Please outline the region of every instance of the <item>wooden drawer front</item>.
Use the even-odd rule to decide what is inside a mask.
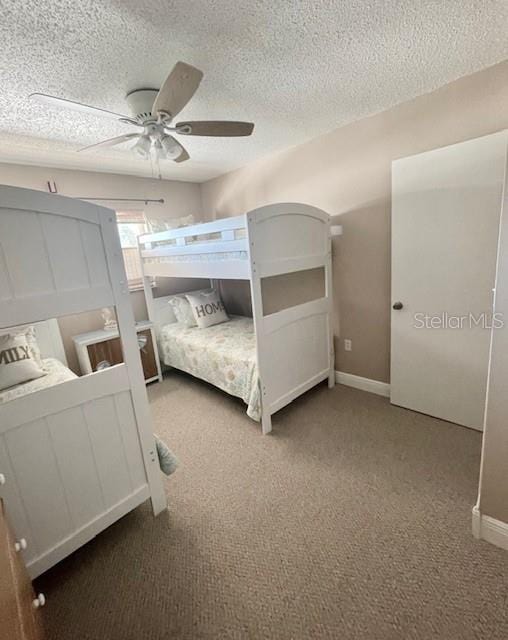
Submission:
[[[99,363],[103,361],[107,361],[112,365],[123,363],[123,356],[120,338],[112,338],[107,340],[89,345],[87,346],[88,354],[92,371],[96,371]],[[146,344],[140,351],[145,380],[150,379],[158,375],[156,358],[152,341],[151,331],[149,329],[137,332],[138,337],[144,336],[147,340]]]
[[[22,638],[22,632],[21,623],[18,612],[18,604],[13,572],[11,567],[10,546],[11,542],[3,512],[3,509],[0,503],[0,625],[1,629],[0,636],[1,640],[17,640]]]
[[[138,332],[138,336],[146,336],[147,340],[146,344],[140,351],[145,380],[152,378],[158,375],[158,373],[154,348],[151,337],[151,333],[150,329]]]
[[[42,629],[39,612],[34,608],[33,603],[35,596],[30,579],[24,566],[21,553],[15,551],[14,540],[9,530],[1,501],[0,503],[0,640],[42,640]]]
[[[120,338],[113,338],[105,341],[92,344],[87,346],[92,371],[96,371],[99,363],[103,361],[108,361],[112,365],[123,363],[123,357]]]

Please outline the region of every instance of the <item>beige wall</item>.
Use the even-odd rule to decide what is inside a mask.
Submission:
[[[452,83],[434,92],[344,127],[292,149],[274,155],[202,185],[203,214],[206,219],[237,214],[264,204],[280,201],[301,201],[317,206],[337,217],[336,222],[344,226],[344,236],[334,239],[334,287],[340,311],[340,341],[336,340],[336,366],[339,370],[382,381],[389,381],[390,317],[390,221],[391,163],[394,159],[490,133],[508,127],[508,61]],[[342,338],[353,339],[353,352],[344,352]]]
[[[164,204],[119,202],[114,200],[106,202],[97,202],[97,204],[119,210],[143,210],[149,219],[165,219],[186,216],[193,213],[198,220],[201,214],[200,186],[194,183],[149,179],[125,175],[58,169],[25,165],[6,164],[0,163],[0,184],[4,184],[47,191],[47,180],[55,181],[60,195],[75,197],[106,197],[164,199]]]
[[[149,219],[169,219],[193,214],[198,221],[201,217],[201,198],[199,185],[187,182],[163,181],[113,174],[73,171],[32,166],[0,164],[0,183],[20,187],[47,191],[47,180],[55,181],[60,194],[68,196],[142,198],[165,199],[164,204],[124,203],[115,201],[99,203],[117,210],[143,210]],[[72,336],[101,328],[104,324],[99,309],[86,313],[60,318],[59,323],[69,367],[79,374],[79,367],[73,343]],[[154,295],[163,295],[178,291],[183,287],[187,290],[199,287],[203,283],[184,280],[166,284],[163,288],[154,290]],[[136,320],[147,319],[147,314],[144,293],[140,290],[130,293]]]

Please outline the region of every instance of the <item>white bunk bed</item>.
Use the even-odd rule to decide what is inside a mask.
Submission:
[[[17,537],[29,542],[24,555],[31,576],[35,577],[72,552],[129,511],[150,497],[155,515],[167,507],[156,452],[131,307],[114,212],[85,202],[29,190],[0,186],[0,330],[36,323],[35,329],[43,357],[54,359],[62,374],[52,381],[41,377],[36,389],[27,389],[31,382],[0,404],[0,497],[4,500]],[[115,306],[122,342],[125,363],[78,378],[67,368],[55,318],[99,308]]]
[[[153,278],[206,278],[212,281],[230,279],[250,281],[253,317],[253,358],[245,358],[257,368],[252,380],[259,388],[259,410],[264,434],[271,432],[271,415],[325,378],[331,388],[335,382],[332,325],[332,290],[330,216],[319,209],[299,203],[283,203],[265,206],[239,216],[139,237],[139,245],[149,317],[153,321],[160,340],[172,340],[170,324],[176,321],[168,310],[170,297],[154,298],[152,292]],[[322,267],[325,285],[322,297],[268,314],[263,313],[263,279]],[[165,363],[185,369],[248,401],[246,396],[252,391],[241,393],[228,388],[227,381],[222,385],[193,370],[166,358],[162,348]],[[251,417],[257,418],[258,408],[249,406]],[[206,329],[194,329],[195,333],[210,331]],[[202,350],[202,357],[206,359],[206,351]]]

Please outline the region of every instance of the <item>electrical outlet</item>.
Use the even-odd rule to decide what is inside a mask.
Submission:
[[[352,340],[350,339],[344,339],[344,347],[345,351],[352,351]]]

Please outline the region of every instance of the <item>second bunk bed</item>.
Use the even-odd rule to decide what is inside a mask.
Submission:
[[[335,381],[332,323],[332,286],[330,216],[315,207],[298,203],[281,203],[262,207],[239,216],[141,236],[139,246],[148,313],[155,326],[162,359],[165,364],[185,371],[243,399],[248,406],[247,412],[250,417],[261,422],[264,435],[272,430],[272,414],[326,378],[331,388]],[[247,280],[250,284],[252,318],[226,315],[219,298],[203,291],[154,298],[152,288],[154,278],[205,278],[210,280],[213,295],[221,280]],[[208,299],[210,311],[218,313],[219,324],[198,326],[184,306],[187,302],[205,310]],[[298,296],[299,273],[303,282],[309,271],[319,282],[312,295]],[[278,290],[287,292],[276,301],[268,300],[274,279],[279,281]]]

